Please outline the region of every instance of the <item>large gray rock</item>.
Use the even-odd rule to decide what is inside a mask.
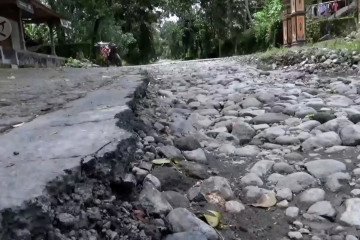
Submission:
[[[310,172],[314,177],[319,178],[325,178],[334,173],[346,171],[346,165],[343,163],[339,161],[329,159],[331,160],[317,160],[306,163],[305,166],[308,172]]]
[[[184,151],[190,151],[195,150],[199,148],[201,148],[200,142],[198,140],[195,135],[189,135],[189,136],[178,138],[177,137],[174,141],[174,144],[179,150]]]
[[[185,173],[187,175],[194,178],[199,179],[204,179],[208,178],[209,175],[207,171],[207,167],[201,164],[200,164],[193,162],[185,161],[181,161],[179,164],[179,166]]]
[[[309,120],[311,121],[307,121],[303,123],[302,123],[292,129],[298,129],[304,131],[309,132],[315,128],[321,125],[321,123],[320,122],[313,120]]]
[[[277,182],[276,187],[278,189],[289,188],[294,193],[298,193],[302,191],[307,188],[316,184],[316,179],[310,175],[304,172],[297,172],[288,175],[281,179]]]
[[[201,188],[200,190],[202,194],[206,196],[208,194],[213,193],[217,193],[221,196],[226,200],[231,200],[234,198],[234,194],[231,188],[231,186],[229,182],[226,178],[215,176],[217,177],[211,177],[207,179],[201,184]]]
[[[232,135],[233,135],[239,139],[239,142],[240,144],[244,144],[250,142],[256,134],[256,132],[249,124],[244,122],[239,121],[232,124]]]
[[[243,177],[241,178],[240,183],[243,186],[262,186],[264,184],[262,180],[257,174],[253,173],[248,173]]]
[[[341,130],[340,134],[343,144],[347,146],[356,146],[360,144],[360,125],[350,125],[345,127]]]
[[[300,140],[296,137],[292,136],[280,136],[275,139],[275,143],[282,145],[298,145],[300,144]]]
[[[343,186],[342,182],[348,181],[352,178],[351,177],[349,173],[340,172],[338,172],[330,175],[326,177],[326,182],[325,186],[332,192],[336,192],[340,191]]]
[[[333,217],[336,215],[336,211],[329,201],[321,201],[314,204],[308,209],[307,213],[310,214],[319,215],[317,216]]]
[[[301,107],[300,109],[296,111],[295,115],[297,116],[295,117],[302,118],[303,118],[307,116],[307,115],[316,114],[317,112],[316,110],[310,107]]]
[[[183,153],[186,159],[190,161],[198,162],[199,163],[206,164],[207,162],[207,158],[205,153],[201,148],[196,150],[190,151],[184,151]]]
[[[339,136],[336,132],[325,132],[327,133],[322,133],[315,136],[313,136],[304,141],[302,145],[304,151],[311,151],[318,148],[325,148],[334,146],[341,145],[342,142]]]
[[[285,131],[282,127],[276,126],[277,127],[272,127],[264,130],[261,134],[262,136],[270,142],[275,142],[275,138],[276,139],[281,136],[285,135],[286,132]]]
[[[258,100],[264,103],[269,104],[274,102],[277,101],[278,98],[272,93],[271,93],[268,91],[262,90],[258,92],[257,91],[256,95],[255,95]]]
[[[312,188],[310,189],[309,189],[300,194],[299,199],[300,202],[306,204],[310,204],[308,205],[324,200],[325,198],[325,192],[323,189],[317,188]]]
[[[198,130],[202,129],[206,129],[207,128],[213,124],[213,122],[209,117],[201,115],[198,113],[192,113],[188,119],[187,122],[191,125],[196,129]]]
[[[250,98],[246,98],[241,104],[242,108],[246,109],[252,107],[261,107],[262,105],[262,103],[255,98],[251,97]]]
[[[354,199],[349,199],[345,201],[345,203],[346,209],[344,213],[343,212],[340,218],[340,221],[351,226],[356,226],[354,227],[360,228],[360,198],[352,198]]]
[[[278,162],[280,163],[275,163],[273,166],[273,171],[274,171],[281,174],[289,174],[294,172],[295,170],[296,169],[292,166],[285,162]]]
[[[167,200],[174,209],[177,208],[188,208],[190,205],[190,203],[187,197],[184,196],[184,195],[174,191],[164,191],[166,192],[162,192],[163,197]]]
[[[327,105],[333,107],[347,107],[353,104],[354,104],[353,100],[345,96],[339,95],[331,95],[327,100]]]
[[[139,200],[140,204],[147,212],[149,214],[161,215],[169,213],[173,208],[170,204],[158,190],[154,187],[148,187],[144,189],[143,189],[141,193],[140,192]]]
[[[353,124],[351,121],[346,118],[338,118],[329,121],[315,128],[317,130],[319,130],[323,132],[328,132],[332,131],[338,133],[345,127]]]
[[[166,240],[201,240],[207,240],[207,238],[202,232],[196,231],[190,231],[192,232],[187,232],[177,233],[169,235],[164,239]]]
[[[193,232],[200,232],[209,240],[216,240],[218,239],[218,235],[216,231],[210,226],[198,218],[192,213],[186,209],[184,208],[178,208],[173,210],[169,213],[167,217],[167,221],[169,225],[169,229],[174,233]]]
[[[272,168],[275,162],[274,161],[266,160],[261,160],[256,163],[255,164],[250,170],[250,172],[255,174],[261,177],[267,174]]]
[[[258,116],[254,118],[253,118],[251,122],[254,124],[269,124],[278,123],[284,121],[290,117],[281,113],[265,113],[265,114]]]
[[[163,146],[159,148],[159,153],[163,155],[167,158],[171,160],[174,159],[184,159],[184,158],[180,150],[173,146],[167,145],[169,146]]]
[[[234,153],[236,156],[243,157],[256,157],[260,152],[260,148],[254,145],[249,145],[241,148],[237,148]]]

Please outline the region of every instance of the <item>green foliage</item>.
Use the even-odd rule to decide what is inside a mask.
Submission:
[[[280,23],[281,25],[283,10],[284,8],[282,0],[268,0],[263,10],[255,14],[254,28],[256,33],[256,35],[258,42],[265,42],[266,46],[270,46],[274,47],[276,42],[276,37],[279,26]]]
[[[307,40],[309,43],[313,43],[318,42],[321,37],[321,35],[320,22],[315,20],[309,19],[308,18],[306,25],[306,32]]]
[[[33,41],[40,44],[46,44],[50,43],[50,41],[49,28],[45,25],[44,24],[38,25],[32,24],[28,24],[26,25],[25,26],[25,35]]]

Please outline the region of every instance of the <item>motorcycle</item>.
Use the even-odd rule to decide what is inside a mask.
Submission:
[[[119,67],[123,66],[122,65],[122,60],[119,54],[119,52],[118,48],[115,44],[111,43],[99,42],[95,45],[100,48],[100,55],[105,59],[106,59],[110,66],[111,65],[115,65]]]

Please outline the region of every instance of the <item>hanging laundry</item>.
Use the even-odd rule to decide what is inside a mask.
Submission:
[[[335,13],[336,12],[339,10],[339,4],[337,1],[333,3],[333,7]]]

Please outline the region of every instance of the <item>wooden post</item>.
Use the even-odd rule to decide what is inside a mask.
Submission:
[[[52,23],[48,23],[50,37],[51,51],[51,55],[52,55],[56,56],[56,52],[54,38],[53,25]]]

